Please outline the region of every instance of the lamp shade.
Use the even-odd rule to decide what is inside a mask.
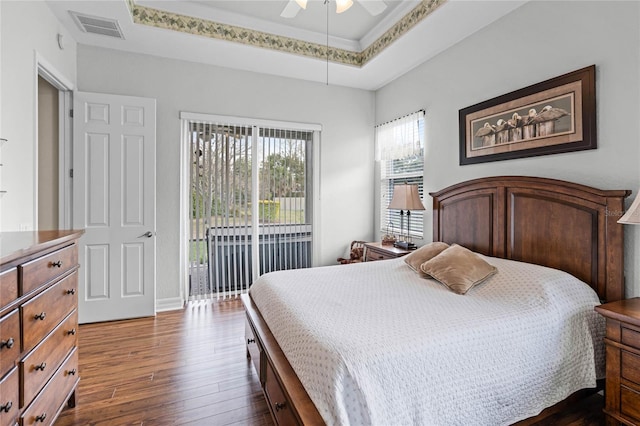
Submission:
[[[351,0],[336,0],[336,13],[340,14],[341,13],[347,10],[353,5],[353,1]]]
[[[412,210],[425,210],[424,206],[419,196],[418,185],[410,185],[405,183],[405,184],[394,186],[392,199],[387,209]]]
[[[640,224],[640,195],[638,195],[633,202],[630,207],[622,217],[618,221],[618,223],[625,224]]]

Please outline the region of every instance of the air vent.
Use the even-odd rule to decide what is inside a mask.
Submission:
[[[123,39],[124,37],[117,21],[115,20],[99,17],[81,14],[76,12],[70,11],[70,13],[82,31],[89,33],[103,35]]]

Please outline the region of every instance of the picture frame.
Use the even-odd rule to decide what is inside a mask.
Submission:
[[[595,64],[494,98],[460,110],[459,123],[460,165],[464,165],[592,149],[597,149],[595,74]]]

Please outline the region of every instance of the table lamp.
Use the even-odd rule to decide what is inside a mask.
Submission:
[[[640,224],[640,195],[638,195],[633,202],[629,208],[626,212],[617,222],[621,224],[636,224],[634,225]]]
[[[401,222],[400,227],[401,236],[394,244],[395,247],[401,248],[407,250],[416,248],[415,244],[410,241],[409,231],[410,229],[410,210],[425,210],[419,195],[418,185],[405,183],[403,184],[394,186],[392,199],[387,209],[399,209]],[[402,235],[404,228],[404,212],[406,209],[407,220],[406,237]]]

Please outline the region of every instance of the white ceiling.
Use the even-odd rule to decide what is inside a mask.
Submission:
[[[276,24],[286,27],[285,35],[290,35],[293,28],[317,34],[322,42],[326,41],[327,17],[327,11],[329,11],[329,32],[331,36],[357,42],[373,29],[380,24],[385,17],[390,16],[395,22],[419,3],[419,0],[385,0],[384,2],[387,6],[383,13],[376,16],[370,15],[361,5],[361,1],[355,0],[353,6],[348,10],[340,14],[335,13],[335,3],[327,8],[322,0],[309,0],[306,10],[300,10],[294,19],[280,17],[280,13],[289,2],[288,0],[264,0],[260,1],[240,0],[231,1],[225,0],[195,0],[191,2],[208,7],[211,11],[211,16],[213,20],[229,21],[222,16],[223,12],[237,15],[246,22],[249,17],[271,25]],[[146,2],[142,1],[138,4],[157,4],[158,2]],[[401,16],[396,17],[397,13],[392,13],[397,7]],[[256,28],[249,23],[251,27]]]
[[[336,85],[375,90],[522,5],[530,0],[449,0],[440,6],[361,67],[335,63],[320,59],[213,38],[134,23],[126,0],[46,0],[51,9],[78,43],[133,52],[271,74]],[[295,18],[289,19],[279,17],[288,0],[135,0],[137,5],[291,38],[325,46],[327,42],[327,10],[322,0],[310,0],[306,10],[300,10]],[[420,3],[418,0],[386,1],[387,7],[383,14],[373,17],[356,0],[351,8],[342,14],[336,14],[332,4],[329,10],[329,43],[331,47],[361,52]],[[82,32],[72,18],[69,11],[117,20],[126,40]]]

